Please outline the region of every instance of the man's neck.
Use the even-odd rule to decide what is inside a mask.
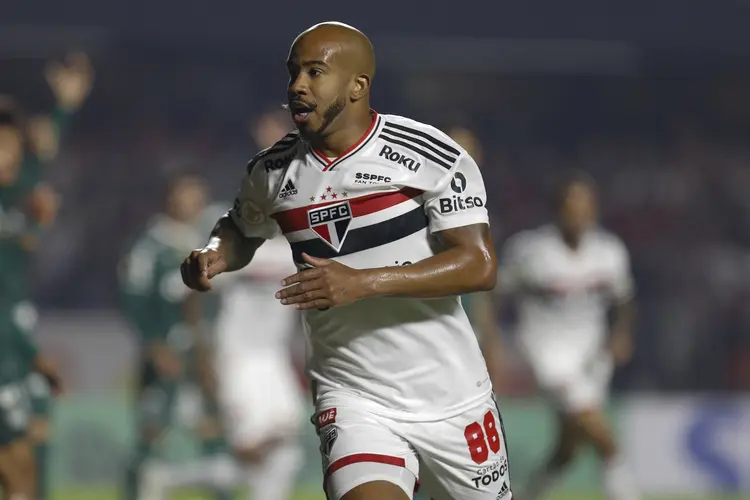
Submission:
[[[359,113],[355,116],[347,117],[339,116],[340,123],[336,123],[337,129],[329,134],[319,138],[310,138],[310,143],[316,151],[330,158],[335,158],[340,156],[360,140],[372,125],[373,118],[372,114],[368,109],[366,113]]]
[[[561,237],[566,246],[573,251],[576,251],[580,248],[583,237],[583,234],[577,234],[560,230]]]

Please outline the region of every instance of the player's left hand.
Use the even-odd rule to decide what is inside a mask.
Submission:
[[[299,310],[322,309],[349,304],[364,296],[364,288],[360,271],[349,267],[332,260],[313,257],[303,253],[302,257],[312,268],[301,271],[282,280],[282,284],[285,288],[276,293],[276,297],[285,305],[292,305]]]
[[[622,366],[628,363],[632,357],[634,348],[631,334],[628,332],[622,332],[614,331],[610,338],[610,348],[616,366]]]

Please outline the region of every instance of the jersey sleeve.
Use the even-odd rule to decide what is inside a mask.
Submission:
[[[508,240],[503,247],[500,254],[498,273],[498,288],[502,293],[511,295],[518,292],[522,288],[524,272],[523,269],[523,257],[524,253],[523,246],[523,239],[521,235],[516,235]]]
[[[281,234],[280,228],[274,219],[270,217],[269,207],[270,205],[268,184],[264,169],[257,166],[251,161],[247,172],[242,181],[233,206],[229,213],[229,215],[245,237],[269,240]]]
[[[631,269],[629,252],[623,242],[618,239],[616,242],[615,251],[614,272],[612,288],[613,300],[618,303],[623,303],[632,299],[635,294],[635,287]]]
[[[440,231],[475,224],[489,224],[489,219],[486,207],[486,191],[480,169],[468,153],[463,152],[451,170],[444,175],[437,184],[434,190],[425,192],[425,209],[429,222],[430,232],[434,233]]]

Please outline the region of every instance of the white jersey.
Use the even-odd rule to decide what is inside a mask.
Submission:
[[[217,354],[222,359],[260,354],[267,349],[286,350],[289,346],[290,336],[299,325],[296,311],[282,305],[274,296],[280,285],[280,280],[298,271],[292,261],[289,245],[281,236],[265,243],[257,250],[252,262],[242,270],[217,277],[219,284],[218,290],[221,295],[221,309],[217,324]]]
[[[615,235],[599,229],[593,230],[584,236],[579,248],[574,250],[566,245],[558,229],[551,224],[534,230],[521,232],[508,240],[501,255],[498,287],[504,292],[515,296],[519,311],[518,338],[530,356],[539,359],[541,364],[549,356],[549,364],[563,365],[572,367],[579,366],[596,356],[601,351],[607,332],[607,308],[614,302],[623,302],[632,298],[633,288],[628,253],[623,243]]]
[[[252,160],[230,215],[246,236],[270,239],[282,233],[290,243],[294,261],[303,268],[301,253],[333,259],[356,269],[407,265],[435,255],[439,247],[432,233],[471,224],[488,224],[485,187],[478,167],[465,150],[433,127],[403,117],[373,113],[373,125],[356,144],[335,160],[324,157],[293,132]],[[306,312],[303,320],[310,338],[311,354],[307,372],[316,385],[319,398],[331,392],[355,395],[372,403],[371,411],[412,420],[441,419],[461,412],[489,396],[491,386],[479,346],[458,297],[423,299],[379,297],[361,300],[348,306]]]

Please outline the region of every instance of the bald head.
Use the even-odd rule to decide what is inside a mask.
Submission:
[[[340,22],[324,22],[313,26],[301,33],[295,40],[292,46],[292,51],[299,43],[309,43],[319,47],[328,54],[340,58],[341,62],[354,73],[367,75],[371,80],[375,73],[375,59],[373,46],[370,41],[362,32],[351,26]]]
[[[287,63],[290,78],[288,90],[289,110],[301,133],[310,139],[314,137],[321,138],[345,129],[358,130],[363,126],[367,128],[371,121],[369,99],[370,84],[375,73],[375,63],[373,47],[365,35],[353,27],[338,22],[327,22],[313,26],[299,35],[292,44]]]

